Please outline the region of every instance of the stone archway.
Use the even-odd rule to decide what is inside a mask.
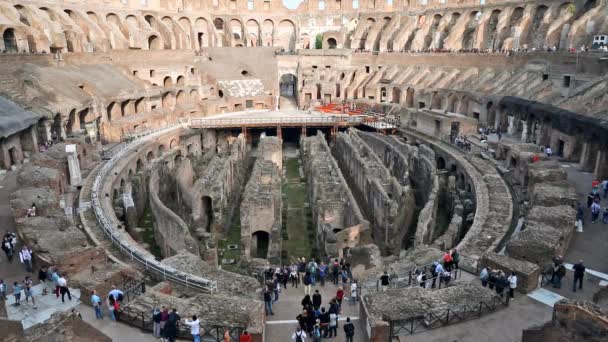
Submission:
[[[10,28],[4,31],[3,35],[4,51],[8,53],[16,53],[18,52],[18,48],[17,41],[14,29]]]

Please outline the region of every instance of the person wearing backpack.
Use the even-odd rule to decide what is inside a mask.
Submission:
[[[350,317],[347,317],[346,319],[346,323],[343,328],[345,333],[346,338],[346,342],[353,342],[354,333],[355,329],[354,326],[351,321]]]
[[[306,342],[306,338],[307,336],[305,332],[298,326],[296,329],[296,330],[292,336],[292,342]]]

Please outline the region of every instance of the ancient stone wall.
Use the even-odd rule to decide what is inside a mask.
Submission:
[[[344,133],[339,133],[333,150],[333,154],[344,173],[363,210],[372,221],[372,235],[375,241],[385,253],[398,253],[403,245],[406,237],[411,234],[415,221],[414,217],[415,205],[413,190],[408,186],[402,186],[391,174],[371,148],[361,139],[356,131],[351,129],[348,134]]]
[[[487,267],[491,268],[494,270],[502,270],[507,276],[511,274],[511,272],[515,272],[517,277],[517,291],[524,293],[528,293],[538,288],[538,285],[540,273],[540,268],[534,263],[522,260],[515,259],[511,257],[494,253],[488,253],[483,256],[480,262],[480,270]]]
[[[522,342],[583,342],[581,341],[596,342],[603,341],[608,339],[608,313],[604,310],[590,302],[567,299],[562,299],[553,306],[553,320],[542,326],[525,329],[522,334]]]
[[[240,211],[242,256],[246,259],[255,258],[267,258],[273,264],[281,264],[282,218],[282,139],[267,136],[261,138],[256,151],[257,156],[248,182],[243,192]],[[268,247],[267,254],[262,256],[260,248],[262,243],[259,239],[267,239]]]
[[[231,143],[227,145],[227,141],[218,140],[217,153],[208,164],[202,177],[196,180],[192,189],[192,218],[195,225],[202,228],[207,232],[224,234],[228,226],[227,221],[232,219],[231,217],[234,207],[238,201],[236,197],[243,182],[248,148],[243,135],[230,139]]]
[[[363,216],[359,207],[336,161],[332,155],[330,148],[322,134],[318,133],[316,136],[306,137],[301,140],[301,150],[304,172],[307,179],[308,191],[317,238],[317,242],[324,254],[331,256],[345,257],[345,250],[352,249],[358,245],[371,242],[369,223]]]
[[[159,197],[158,191],[161,175],[161,169],[163,166],[159,165],[151,169],[149,184],[149,204],[155,218],[154,227],[155,240],[162,249],[163,255],[168,256],[172,255],[182,250],[186,250],[196,255],[200,254],[198,243],[191,236],[188,226],[184,220],[164,204]]]

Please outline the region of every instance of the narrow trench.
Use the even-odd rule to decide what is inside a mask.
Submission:
[[[282,250],[281,257],[283,264],[289,264],[299,257],[319,257],[316,245],[316,235],[314,230],[311,211],[307,191],[307,182],[302,169],[302,162],[298,144],[287,140],[283,145],[283,154],[284,158],[283,169],[282,192],[283,207],[282,210]]]
[[[160,247],[156,241],[155,234],[155,220],[149,205],[146,205],[143,214],[140,219],[137,226],[142,229],[140,236],[145,244],[149,246],[149,251],[154,255],[157,260],[161,260],[163,257],[162,252]]]

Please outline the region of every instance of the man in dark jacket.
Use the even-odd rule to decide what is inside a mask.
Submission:
[[[177,312],[178,311],[174,308],[170,314],[169,315],[164,331],[164,338],[168,340],[170,342],[175,342],[176,336],[177,338],[178,329],[178,325],[181,318]]]
[[[573,288],[573,292],[576,292],[576,288],[577,280],[579,283],[579,290],[582,290],[583,280],[583,279],[586,269],[583,263],[583,262],[582,258],[578,263],[573,266],[574,275]]]
[[[322,302],[322,297],[317,289],[315,292],[312,297],[312,305],[315,310],[318,310]]]
[[[353,342],[354,332],[355,332],[355,328],[350,319],[350,317],[347,317],[346,319],[346,323],[343,328],[345,333],[346,338],[346,342]]]
[[[322,333],[323,338],[327,338],[328,332],[328,328],[330,320],[328,311],[327,313],[324,307],[322,308],[321,309],[321,313],[319,317],[321,330],[321,335]]]

